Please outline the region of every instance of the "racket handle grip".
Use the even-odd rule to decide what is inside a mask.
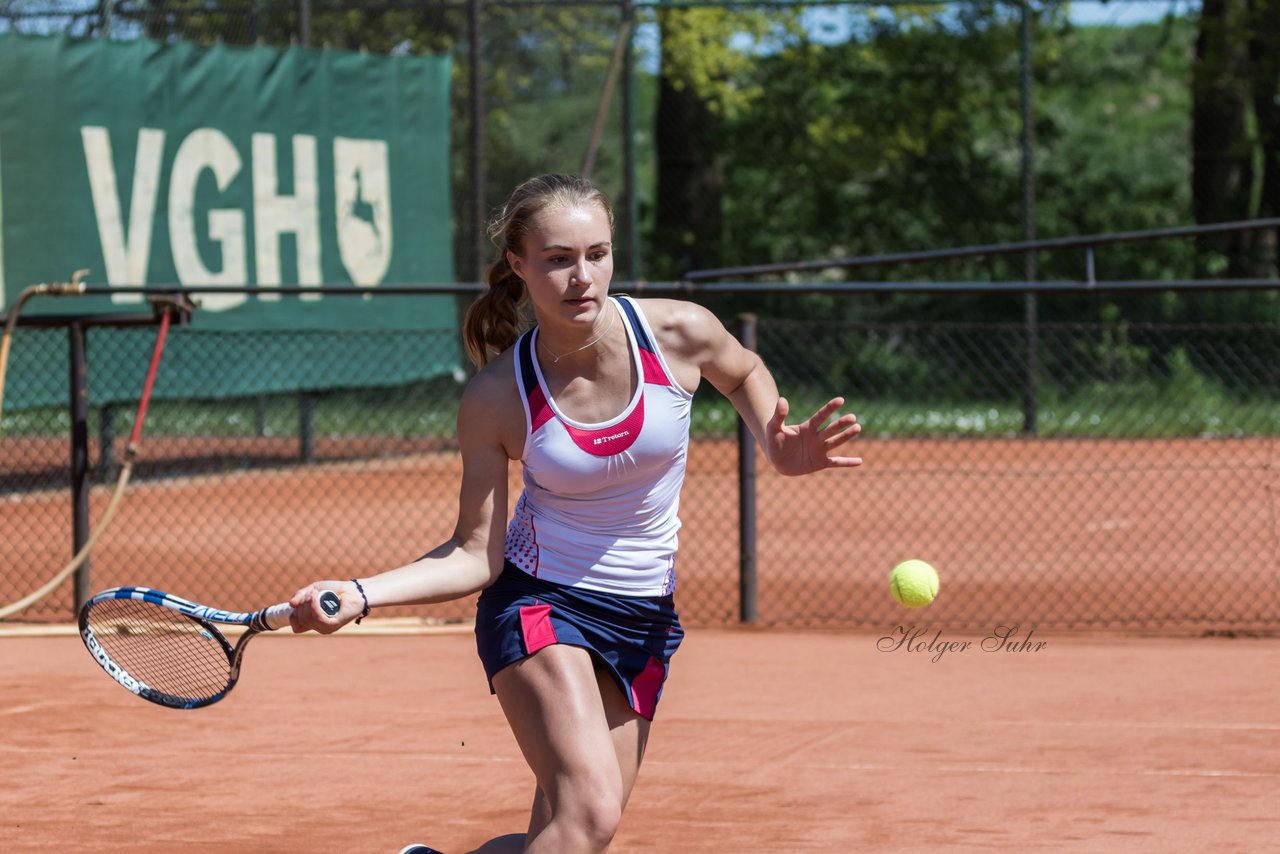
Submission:
[[[290,626],[290,617],[294,609],[287,602],[271,606],[263,610],[262,615],[263,622],[265,622],[267,629],[273,631]]]
[[[289,603],[283,603],[266,608],[262,613],[262,617],[269,630],[275,630],[288,627],[293,610]],[[332,591],[324,591],[319,598],[320,607],[330,616],[336,615],[340,608],[340,599],[337,594]]]

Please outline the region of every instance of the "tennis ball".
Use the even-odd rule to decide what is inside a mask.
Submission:
[[[904,606],[911,608],[918,608],[929,604],[937,595],[939,588],[939,578],[935,569],[927,562],[917,559],[902,561],[892,569],[890,576],[891,593],[895,601]]]

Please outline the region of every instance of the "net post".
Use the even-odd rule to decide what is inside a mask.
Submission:
[[[739,556],[739,618],[741,623],[754,623],[758,616],[758,600],[756,546],[757,521],[756,502],[756,446],[754,437],[743,419],[738,417]],[[745,313],[738,316],[737,334],[739,341],[745,349],[755,352],[757,317],[753,314]]]

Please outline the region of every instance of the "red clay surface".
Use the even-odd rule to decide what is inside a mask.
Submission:
[[[647,760],[613,852],[828,851],[1258,852],[1279,849],[1280,727],[1275,721],[1280,614],[1275,440],[1048,441],[859,439],[864,469],[786,480],[760,469],[758,551],[761,622],[776,625],[842,625],[844,632],[711,628],[737,619],[737,465],[731,444],[695,445],[683,502],[678,603],[691,631],[675,662]],[[76,637],[5,637],[1,631],[0,851],[199,851],[389,853],[420,839],[450,854],[523,827],[533,785],[465,634],[263,638],[250,649],[240,685],[227,701],[207,710],[177,713],[136,700],[100,673]],[[92,560],[92,589],[127,583],[155,586],[223,608],[248,610],[279,600],[313,577],[365,575],[412,559],[450,533],[457,485],[456,455],[424,451],[412,457],[137,481]],[[18,599],[68,560],[68,497],[59,490],[8,495],[0,512],[0,603]],[[887,594],[887,570],[904,557],[928,558],[942,573],[942,593],[930,608],[905,612]],[[19,620],[66,622],[71,612],[70,583]],[[1237,639],[1067,633],[1100,626],[1189,634],[1234,633]],[[392,612],[465,621],[470,601]],[[980,643],[1002,625],[1030,647],[987,653]],[[110,498],[107,486],[93,490],[94,513]]]
[[[983,631],[937,630],[894,649],[898,621],[870,634],[694,629],[676,658],[642,773],[612,852],[822,851],[827,852],[1273,852],[1280,837],[1280,725],[1276,724],[1278,640],[1171,639],[1034,634],[1025,650],[982,651]],[[470,635],[340,636],[270,636],[251,646],[240,684],[224,703],[183,713],[140,702],[103,675],[75,637],[1,637],[0,838],[8,854],[73,850],[143,854],[221,850],[277,854],[391,854],[410,841],[424,841],[453,854],[495,835],[522,830],[534,783],[484,682]]]
[[[797,478],[779,478],[761,462],[758,483],[759,618],[768,624],[876,628],[895,617],[885,586],[891,565],[909,556],[928,559],[943,578],[942,594],[926,615],[936,625],[982,629],[999,622],[1062,628],[1097,627],[1271,631],[1280,619],[1280,538],[1277,520],[1277,448],[1275,439],[1077,440],[962,439],[934,440],[863,437],[854,446],[867,462],[861,469]],[[178,452],[161,440],[151,441],[112,528],[92,555],[90,590],[127,583],[153,586],[228,609],[248,610],[282,599],[313,578],[364,575],[413,560],[450,534],[455,517],[458,471],[457,453],[440,452],[265,470],[238,470],[233,453],[219,472],[149,481],[142,474]],[[731,442],[695,444],[682,503],[679,603],[687,622],[728,624],[738,619],[738,496],[736,450]],[[18,600],[69,560],[69,497],[61,490],[10,495],[0,514],[0,605]],[[26,620],[68,620],[72,611],[70,584],[19,618]],[[400,612],[455,620],[470,618],[470,601]],[[105,508],[112,486],[103,484],[92,491],[94,520]],[[512,501],[519,489],[518,467],[512,466]]]

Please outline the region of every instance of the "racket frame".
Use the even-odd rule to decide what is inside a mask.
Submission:
[[[202,605],[165,592],[146,587],[126,586],[104,590],[89,599],[79,611],[79,628],[82,640],[97,664],[120,685],[142,699],[170,708],[193,709],[211,705],[226,696],[237,683],[245,647],[252,638],[263,631],[271,631],[288,625],[292,609],[288,603],[282,603],[254,612],[231,612]],[[222,690],[207,698],[179,697],[157,689],[136,678],[113,659],[99,641],[90,625],[90,615],[94,605],[102,601],[123,599],[142,601],[167,608],[188,618],[219,643],[227,657],[229,669],[227,684]],[[244,626],[245,630],[234,646],[214,623]]]

